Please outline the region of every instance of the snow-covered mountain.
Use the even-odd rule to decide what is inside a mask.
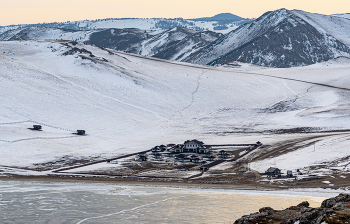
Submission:
[[[209,31],[196,31],[184,28],[179,27],[161,33],[147,40],[143,41],[140,45],[140,50],[135,52],[141,55],[149,56],[153,56],[159,58],[171,60],[175,60],[180,61],[188,55],[206,46],[217,39],[223,36],[222,34]]]
[[[299,10],[291,10],[281,9],[266,13],[254,21],[245,24],[227,34],[223,34],[210,31],[203,31],[197,27],[188,28],[180,22],[186,20],[171,20],[174,26],[184,26],[165,30],[161,29],[172,26],[165,25],[155,30],[150,30],[151,27],[143,25],[135,20],[107,20],[95,21],[93,26],[84,26],[88,21],[79,22],[74,29],[53,28],[45,26],[41,27],[27,27],[10,30],[0,34],[0,40],[63,40],[86,41],[102,47],[170,60],[183,61],[192,63],[216,65],[238,60],[270,67],[291,67],[308,65],[342,56],[350,57],[350,20],[345,18],[347,14],[329,16],[304,12]],[[220,14],[215,17],[195,19],[191,20],[193,24],[211,22],[215,20],[222,25],[242,19],[231,14]],[[134,28],[106,28],[112,25],[118,27],[121,21],[125,22],[123,27],[134,26]],[[94,30],[75,30],[89,27]],[[162,20],[165,24],[170,21]],[[61,24],[57,26],[65,27]],[[139,28],[147,28],[144,30]]]
[[[223,34],[210,31],[198,31],[180,27],[175,28],[164,31],[149,31],[132,28],[118,29],[114,28],[85,31],[81,31],[55,28],[45,27],[26,27],[8,31],[0,35],[0,40],[6,41],[17,40],[61,40],[84,41],[103,47],[112,49],[125,51],[142,55],[149,56],[171,60],[176,60],[180,61],[211,43],[217,39],[223,36]]]
[[[70,21],[62,23],[55,23],[28,24],[4,26],[0,26],[0,33],[20,28],[33,27],[46,27],[67,29],[76,30],[90,30],[114,28],[120,29],[131,28],[135,28],[143,30],[166,30],[178,27],[184,27],[190,29],[206,31],[204,30],[214,31],[222,33],[227,33],[235,29],[241,25],[252,20],[239,17],[229,13],[225,13],[210,17],[195,19],[186,19],[178,18],[174,19],[156,18],[144,19],[136,18],[112,19],[114,18],[93,20],[74,21]]]
[[[349,129],[350,81],[349,71],[350,59],[345,57],[309,66],[284,69],[269,68],[242,63],[237,63],[235,68],[216,67],[164,60],[116,51],[77,42],[59,41],[1,41],[0,46],[0,147],[1,156],[0,166],[10,166],[36,168],[60,167],[78,161],[87,161],[141,151],[163,143],[180,143],[187,139],[199,139],[207,143],[249,143],[258,140],[270,145],[279,138],[289,138],[285,135],[279,137],[274,133],[305,127],[309,130],[326,130]],[[44,130],[40,132],[28,130],[35,124],[41,124]],[[71,135],[78,129],[86,129],[87,136]],[[348,150],[343,140],[341,147],[342,157],[348,156]],[[248,137],[241,134],[249,133]]]
[[[184,60],[191,63],[208,64],[217,64],[231,61],[240,60],[261,65],[273,67],[291,67],[312,64],[341,56],[350,56],[350,20],[343,18],[309,13],[297,10],[290,11],[285,9],[281,9],[276,11],[268,12],[250,23],[248,23],[231,32]]]
[[[335,16],[345,18],[350,19],[350,13],[346,13],[344,14],[334,14],[331,16]]]

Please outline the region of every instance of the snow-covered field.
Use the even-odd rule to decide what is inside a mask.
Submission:
[[[316,174],[322,175],[322,173],[326,173],[332,169],[337,169],[346,173],[350,173],[350,163],[347,158],[344,162],[343,158],[349,157],[349,148],[350,134],[345,135],[336,136],[328,137],[323,137],[319,139],[309,141],[314,143],[306,147],[303,147],[298,150],[275,157],[256,162],[251,163],[250,166],[253,169],[258,171],[262,173],[266,171],[269,167],[277,167],[282,170],[285,174],[287,170],[291,170],[295,172],[298,169],[308,171],[307,167],[331,163],[334,163],[330,168],[328,165],[327,169],[313,170],[312,174],[318,173]]]
[[[169,61],[118,52],[112,53],[96,47],[80,44],[73,46],[65,42],[53,42],[18,41],[14,42],[0,42],[0,165],[5,166],[32,167],[36,164],[51,162],[68,158],[80,159],[105,158],[146,150],[156,145],[171,143],[181,143],[185,140],[197,138],[208,144],[253,143],[259,140],[266,144],[272,144],[282,138],[289,138],[288,135],[278,136],[272,134],[262,135],[263,131],[301,127],[319,127],[327,129],[345,129],[350,128],[349,92],[346,88],[350,85],[350,59],[342,58],[311,66],[285,69],[277,69],[245,65],[238,68],[214,67]],[[345,137],[342,141],[336,141],[339,157],[348,155],[345,150],[348,141]],[[34,124],[40,124],[44,127],[40,133],[29,129]],[[71,134],[80,128],[86,130],[87,136],[79,136]],[[318,161],[323,159],[314,157],[310,149],[305,149],[314,161]],[[63,54],[70,50],[68,55]]]

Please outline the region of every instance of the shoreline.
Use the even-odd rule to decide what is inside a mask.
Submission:
[[[347,191],[343,189],[320,188],[300,187],[290,187],[262,186],[258,186],[242,184],[206,184],[196,183],[181,181],[156,181],[135,179],[131,180],[126,178],[114,178],[92,177],[68,177],[46,176],[28,176],[14,175],[12,176],[0,176],[0,181],[17,182],[59,183],[78,183],[95,184],[118,185],[134,186],[155,187],[184,188],[201,189],[224,190],[254,191],[271,192],[311,192],[315,192],[315,191],[309,191],[312,189],[317,190],[323,189],[326,191],[318,191],[316,192],[322,193],[330,193],[334,194]],[[302,191],[302,189],[307,189],[307,191]]]
[[[285,189],[273,187],[269,188],[257,186],[243,185],[221,184],[204,184],[173,180],[171,181],[155,181],[140,179],[135,179],[131,180],[128,178],[116,178],[94,177],[67,177],[45,176],[34,176],[32,175],[28,176],[15,175],[11,176],[0,176],[0,181],[12,181],[35,182],[47,182],[78,183],[95,183],[110,184],[123,185],[144,186],[167,187],[190,188],[222,189],[245,190],[273,191],[278,189],[281,190],[285,190]]]

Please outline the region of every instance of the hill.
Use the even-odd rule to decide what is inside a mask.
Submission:
[[[0,43],[1,52],[0,97],[0,123],[1,129],[0,148],[2,156],[1,166],[27,167],[33,169],[47,169],[145,150],[162,143],[177,143],[196,138],[210,143],[251,142],[258,139],[267,144],[283,139],[287,136],[277,137],[276,133],[292,133],[295,128],[306,127],[310,132],[329,131],[349,128],[349,88],[350,80],[348,74],[349,64],[346,58],[302,68],[284,69],[276,69],[254,66],[244,66],[236,68],[214,67],[169,61],[110,50],[82,43],[62,41],[47,42],[25,41],[9,41]],[[43,125],[43,132],[35,132],[28,129],[35,124]],[[78,129],[86,130],[87,136],[71,135]],[[245,137],[241,133],[251,133]]]

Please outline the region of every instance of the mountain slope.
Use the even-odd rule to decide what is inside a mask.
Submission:
[[[250,21],[250,19],[246,19],[236,16],[232,15],[228,17],[224,13],[224,18],[230,18],[230,20],[224,20],[224,27],[221,21],[222,17],[221,13],[218,15],[213,17],[209,20],[195,20],[197,19],[188,20],[180,18],[171,19],[159,18],[142,19],[138,18],[125,18],[117,19],[113,18],[105,19],[91,20],[75,21],[71,21],[60,23],[55,22],[53,23],[28,24],[16,25],[4,26],[0,26],[0,33],[20,28],[35,27],[46,27],[66,29],[77,30],[90,30],[105,29],[114,28],[118,29],[133,28],[144,30],[165,30],[174,28],[179,27],[184,27],[190,29],[199,30],[203,30],[218,31],[222,33],[227,33],[235,29],[241,25]]]
[[[191,20],[198,21],[240,21],[245,19],[243,18],[230,13],[221,13],[212,17],[206,17],[193,19]]]
[[[214,32],[208,31],[197,31],[191,30],[184,28],[179,27],[161,33],[149,39],[142,42],[139,51],[134,53],[136,53],[147,56],[154,56],[160,58],[171,60],[177,60],[181,61],[181,58],[184,58],[184,56],[204,47],[223,35]]]
[[[274,141],[276,131],[304,127],[308,127],[312,130],[330,130],[350,128],[349,98],[350,94],[349,59],[345,58],[311,66],[286,69],[276,69],[245,65],[235,69],[196,65],[147,57],[100,48],[82,43],[62,41],[47,42],[25,41],[5,41],[0,43],[0,81],[0,150],[2,157],[0,165],[35,168],[48,167],[58,167],[79,161],[88,161],[145,150],[163,143],[180,143],[187,139],[196,138],[210,143],[235,142],[242,143],[260,140],[267,144]],[[37,132],[28,130],[34,124],[43,124],[43,132]],[[71,135],[78,129],[83,129],[87,132],[86,136]],[[244,137],[241,133],[249,133],[249,137]],[[271,133],[262,137],[263,132]]]
[[[85,41],[101,47],[130,52],[147,56],[154,56],[160,58],[171,60],[178,60],[180,61],[192,53],[206,46],[217,39],[223,36],[222,34],[210,31],[197,31],[179,27],[161,32],[157,31],[147,31],[133,28],[117,29],[116,28],[85,31],[81,31],[55,28],[45,27],[30,27],[28,28],[21,28],[8,31],[0,35],[0,40],[8,41],[15,40],[62,40]]]
[[[188,58],[184,60],[191,63],[210,64],[217,64],[236,60],[240,60],[261,65],[276,67],[289,67],[312,64],[340,56],[350,56],[350,38],[346,35],[350,30],[350,21],[346,19],[308,13],[300,11],[289,11],[285,9],[281,9],[276,11],[266,13],[254,21],[241,27],[237,30],[233,31],[204,48]]]
[[[164,48],[153,55],[151,56],[158,58],[159,58],[176,61],[182,61],[190,55],[203,48],[214,41],[222,36],[218,33],[213,32],[209,31],[205,31],[201,32],[196,32],[192,34],[187,36],[179,41],[166,48]]]

